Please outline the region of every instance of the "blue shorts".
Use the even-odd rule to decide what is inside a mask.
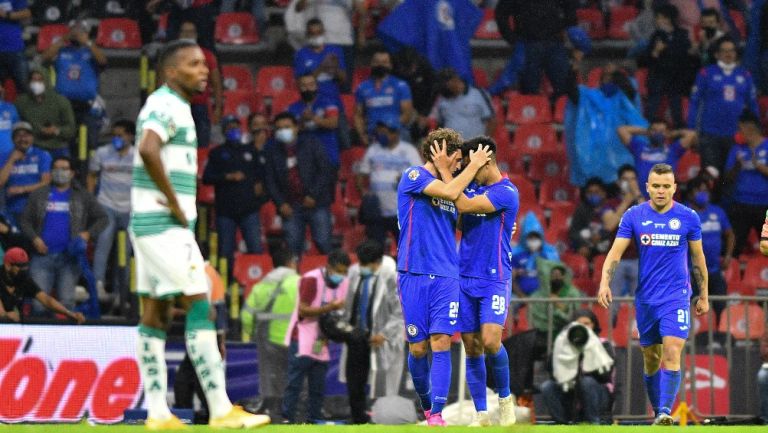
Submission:
[[[399,272],[398,284],[406,331],[407,342],[413,343],[422,341],[434,334],[444,334],[451,335],[455,332],[458,319],[460,290],[458,279],[424,274],[416,274]]]
[[[462,276],[460,280],[460,306],[459,331],[464,333],[479,332],[482,324],[490,323],[497,324],[503,327],[506,320],[510,296],[511,285],[509,280],[502,281]]]
[[[684,339],[688,338],[690,326],[690,304],[686,301],[682,301],[659,305],[652,305],[640,303],[636,304],[636,318],[640,345],[644,347],[656,344],[661,344],[663,337],[670,336]]]

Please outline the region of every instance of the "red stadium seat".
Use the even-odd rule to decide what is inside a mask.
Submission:
[[[541,182],[539,193],[539,202],[546,208],[546,203],[555,202],[564,202],[573,204],[574,207],[578,199],[578,189],[572,185],[566,180],[555,178],[547,178]]]
[[[758,102],[759,108],[761,121],[764,131],[768,128],[768,96],[761,96],[758,98]]]
[[[489,81],[488,76],[484,68],[477,67],[472,68],[474,83],[474,85],[479,88],[484,89],[489,87]]]
[[[551,201],[544,204],[545,209],[549,216],[548,227],[557,226],[567,229],[570,227],[571,222],[574,210],[575,210],[576,206],[574,202],[557,201]]]
[[[565,111],[568,103],[568,99],[567,94],[559,97],[555,103],[555,109],[553,117],[553,121],[557,123],[564,123]]]
[[[196,193],[197,199],[198,204],[209,206],[214,204],[215,198],[215,190],[213,185],[202,184],[202,181],[198,180]]]
[[[262,227],[266,234],[278,235],[282,233],[282,220],[279,216],[275,205],[271,200],[262,206],[260,210],[260,219]]]
[[[678,164],[676,176],[679,182],[686,182],[697,176],[700,171],[700,154],[691,150],[687,150],[683,155],[679,161]]]
[[[638,13],[637,8],[633,6],[620,6],[611,8],[610,13],[610,22],[608,32],[609,39],[629,40],[630,36],[628,31],[628,27],[631,21],[635,19]]]
[[[198,179],[202,179],[203,174],[206,164],[207,164],[210,151],[213,148],[209,147],[205,148],[197,148],[197,155],[198,171],[197,175]]]
[[[592,8],[583,8],[581,9],[577,9],[576,13],[578,21],[578,25],[593,39],[603,39],[608,35],[605,27],[604,16],[600,10]]]
[[[100,21],[97,34],[96,41],[97,45],[104,48],[123,49],[140,49],[142,44],[139,27],[135,20],[124,18],[108,18]]]
[[[567,157],[565,153],[565,149],[560,149],[558,145],[557,150],[544,152],[536,155],[532,155],[528,171],[528,177],[533,180],[540,181],[554,180],[561,181],[567,181],[568,177],[568,172]]]
[[[606,257],[606,255],[602,254],[601,255],[597,255],[592,258],[593,269],[592,270],[592,277],[594,282],[599,283],[601,279],[603,267]]]
[[[526,305],[523,305],[517,312],[517,316],[515,322],[513,333],[516,334],[524,332],[532,329],[529,323],[528,314],[528,309]]]
[[[634,306],[624,303],[620,305],[613,333],[614,344],[618,347],[628,347],[629,337],[633,339],[639,338]]]
[[[568,228],[557,225],[553,225],[546,228],[544,234],[545,241],[555,246],[560,253],[564,252],[567,250],[569,242],[568,239]]]
[[[502,39],[495,19],[495,12],[493,8],[485,8],[483,11],[483,17],[481,22],[477,28],[474,38],[478,39],[493,40]]]
[[[591,277],[587,276],[589,277],[575,278],[573,280],[573,285],[581,291],[588,297],[595,297],[597,290],[597,285],[592,281]]]
[[[522,124],[515,130],[514,137],[513,146],[516,152],[522,155],[537,156],[548,153],[553,153],[557,152],[557,140],[555,132],[549,124]]]
[[[52,45],[57,42],[68,33],[69,29],[67,25],[63,24],[48,24],[41,27],[37,37],[37,42],[36,49],[38,52],[42,52],[49,48]]]
[[[634,77],[637,82],[638,90],[641,96],[647,96],[647,84],[648,68],[640,68],[635,71]]]
[[[233,271],[233,276],[237,283],[243,287],[243,295],[246,299],[251,291],[254,284],[258,283],[266,274],[272,270],[272,260],[270,255],[266,254],[241,254],[236,256]]]
[[[765,313],[761,307],[752,303],[729,305],[721,314],[719,324],[719,331],[730,334],[734,339],[759,339],[763,334],[765,330]],[[728,319],[730,314],[730,324]]]
[[[271,100],[270,109],[270,113],[272,117],[278,114],[287,110],[290,105],[300,100],[300,95],[298,91],[292,90],[287,92],[282,92],[273,96]]]
[[[254,88],[253,79],[253,75],[249,67],[245,65],[221,65],[221,71],[223,86],[225,90],[233,91],[238,90],[247,90],[252,91]]]
[[[745,39],[747,35],[747,30],[745,20],[743,14],[739,11],[731,9],[728,11],[741,38]]]
[[[538,207],[536,204],[537,203],[536,196],[535,187],[531,181],[519,175],[511,174],[508,177],[511,182],[517,187],[519,194],[519,201],[521,204],[521,208],[524,206],[528,206],[532,205]],[[541,220],[539,221],[543,223],[545,221]]]
[[[356,91],[360,84],[365,81],[370,77],[371,73],[371,68],[366,66],[361,67],[356,67],[353,72],[352,81],[352,88],[353,92]]]
[[[224,98],[223,115],[233,115],[240,119],[241,124],[245,126],[248,116],[253,113],[264,112],[264,108],[258,95],[252,91],[244,90],[237,90],[233,91],[225,91],[223,94]]]
[[[764,289],[768,288],[768,258],[761,255],[755,255],[747,261],[747,262],[742,281],[742,294],[746,295],[748,294],[752,295],[759,289]]]
[[[693,335],[705,333],[709,331],[710,327],[710,320],[712,320],[712,328],[715,328],[716,322],[716,317],[714,317],[714,313],[715,312],[711,311],[705,315],[699,316],[695,314],[690,314],[691,330]]]
[[[326,255],[312,255],[308,254],[303,256],[302,255],[299,265],[299,273],[303,274],[307,272],[324,266],[327,264],[328,258]]]
[[[727,291],[729,294],[734,293],[738,293],[738,290],[740,290],[741,282],[741,275],[740,264],[738,260],[732,259],[727,269],[724,270],[724,276],[727,286]]]
[[[354,146],[341,152],[340,157],[340,166],[339,177],[341,181],[347,181],[347,191],[349,192],[350,187],[354,188],[353,184],[355,175],[357,171],[359,163],[361,162],[366,152],[366,148],[358,146]]]
[[[549,102],[545,96],[537,95],[527,95],[513,94],[509,101],[507,117],[507,121],[511,123],[519,124],[547,123],[551,121],[551,116]]]
[[[560,256],[560,260],[566,265],[570,268],[573,273],[574,278],[581,278],[585,277],[589,278],[589,263],[585,257],[580,254],[574,253],[565,253]]]
[[[289,66],[265,66],[258,69],[256,80],[256,91],[262,95],[268,97],[273,97],[278,94],[285,92],[298,90],[295,83],[293,75],[293,69]]]
[[[232,12],[230,13],[221,13],[216,19],[216,24],[214,34],[216,41],[223,44],[234,45],[251,44],[255,44],[259,42],[259,33],[257,25],[253,15],[247,12]]]
[[[589,87],[596,88],[600,86],[600,83],[603,72],[603,67],[595,67],[588,72],[587,79],[587,86]]]
[[[363,242],[366,238],[365,231],[365,227],[361,225],[354,225],[349,229],[345,231],[342,240],[342,249],[345,251],[355,251],[358,245]]]
[[[351,124],[354,118],[354,110],[355,100],[353,94],[347,94],[345,93],[340,95],[343,106],[343,109],[347,119]]]
[[[600,325],[601,329],[600,337],[604,338],[608,338],[609,330],[611,326],[610,312],[608,309],[604,308],[598,304],[592,304],[591,310],[597,318]]]

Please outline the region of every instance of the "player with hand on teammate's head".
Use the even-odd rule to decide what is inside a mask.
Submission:
[[[479,147],[486,148],[493,153],[489,162],[476,172],[473,182],[455,202],[461,217],[459,228],[462,232],[459,269],[461,294],[460,299],[461,312],[459,326],[467,355],[466,362],[467,383],[477,412],[471,426],[484,426],[491,425],[486,399],[486,371],[485,356],[491,361],[499,400],[500,424],[504,427],[515,423],[514,401],[509,388],[509,361],[507,351],[501,343],[502,330],[507,317],[511,283],[511,240],[519,206],[519,192],[510,180],[502,175],[497,165],[495,156],[496,144],[491,137],[481,136],[466,141],[462,146],[462,166],[469,166],[470,153]]]
[[[457,132],[445,127],[430,132],[422,150],[426,164],[405,169],[398,186],[398,223],[401,230],[398,245],[398,281],[409,349],[408,366],[429,425],[445,425],[441,413],[447,400],[451,377],[450,338],[456,330],[459,311],[459,260],[455,244],[455,228],[457,213],[454,203],[480,169],[490,161],[491,153],[487,148],[480,146],[470,154],[469,163],[460,174],[452,178],[461,160],[462,137]],[[432,350],[431,369],[427,357],[428,349]]]
[[[649,398],[656,415],[655,424],[670,425],[675,422],[670,414],[681,380],[680,366],[682,350],[689,333],[690,323],[690,302],[691,290],[688,267],[688,254],[690,250],[692,267],[691,271],[700,289],[695,305],[696,314],[701,315],[709,312],[708,291],[708,274],[702,246],[701,223],[695,211],[673,200],[676,185],[672,167],[666,164],[656,164],[651,170],[646,185],[651,200],[628,209],[622,217],[615,240],[605,260],[597,298],[600,305],[607,309],[612,300],[610,284],[622,255],[633,239],[638,247],[640,257],[639,270],[639,284],[635,296],[636,317],[644,363],[644,378]],[[660,368],[663,360],[664,368]]]
[[[135,253],[137,290],[141,298],[143,313],[139,324],[138,357],[148,412],[146,427],[151,430],[166,430],[186,428],[184,424],[170,412],[166,399],[167,369],[164,355],[166,335],[175,298],[179,298],[186,311],[186,344],[208,404],[210,416],[209,426],[221,428],[243,428],[269,424],[269,416],[250,414],[231,404],[226,392],[225,371],[218,345],[211,307],[207,297],[208,288],[204,260],[196,243],[192,229],[196,218],[197,141],[189,100],[206,89],[209,71],[200,47],[192,41],[180,40],[166,44],[159,57],[159,69],[166,83],[149,96],[138,117],[138,151],[134,154],[131,196],[131,218],[129,230]]]

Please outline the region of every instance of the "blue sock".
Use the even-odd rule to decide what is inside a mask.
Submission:
[[[645,374],[643,375],[646,388],[648,396],[654,412],[654,414],[657,414],[659,410],[659,396],[661,373],[658,369],[657,372],[650,376]]]
[[[408,355],[408,366],[413,382],[415,389],[420,398],[421,404],[423,410],[430,410],[432,406],[431,400],[430,379],[429,375],[430,371],[428,359],[426,356],[419,358],[414,357],[410,352]]]
[[[674,371],[663,369],[661,371],[661,377],[659,391],[659,413],[671,414],[671,409],[677,395],[680,385],[681,379],[681,375],[680,371]]]
[[[488,359],[491,361],[493,367],[494,379],[496,386],[496,391],[500,398],[505,398],[511,395],[510,388],[510,375],[508,354],[504,346],[502,344],[499,350],[496,354],[488,355]]]
[[[485,356],[481,354],[479,357],[466,357],[466,375],[467,383],[476,411],[487,411],[486,390],[486,379]]]
[[[433,390],[433,396],[431,414],[441,413],[441,412],[447,401],[451,380],[451,351],[432,352],[432,364],[430,373]]]

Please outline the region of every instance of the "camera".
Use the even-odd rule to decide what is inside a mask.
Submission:
[[[589,337],[589,331],[584,325],[578,324],[574,324],[568,329],[567,338],[570,343],[571,344],[578,349],[582,349],[588,341]]]

